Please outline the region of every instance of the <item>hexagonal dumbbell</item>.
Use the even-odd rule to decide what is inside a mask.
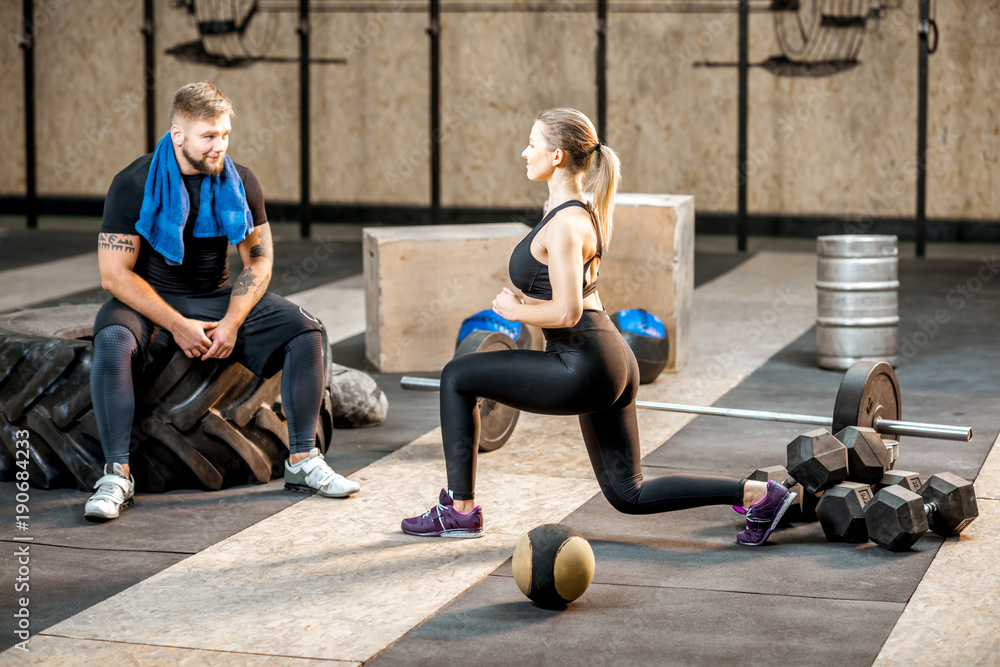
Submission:
[[[853,482],[844,482],[826,490],[816,506],[816,513],[828,540],[855,543],[867,542],[869,538],[864,509],[873,498],[873,492],[869,485]]]
[[[865,509],[865,516],[871,540],[884,548],[894,551],[906,551],[929,529],[944,537],[957,535],[979,515],[973,484],[951,473],[938,473],[921,486],[918,494],[897,486],[889,486],[880,490]]]
[[[898,458],[899,446],[899,440],[885,440],[883,441],[886,446],[889,453],[888,460],[888,471],[893,469]]]
[[[918,493],[924,500],[925,507],[928,511],[928,521],[930,530],[943,537],[956,536],[979,515],[973,482],[964,479],[953,473],[945,472],[934,475],[922,485]]]
[[[799,436],[787,445],[787,469],[792,477],[808,492],[814,494],[823,489],[828,488],[846,479],[848,472],[848,452],[844,444],[824,429],[817,429]]]
[[[888,486],[899,486],[915,493],[918,492],[924,481],[921,475],[915,472],[899,470],[889,470],[874,486],[876,492]]]
[[[852,426],[848,426],[834,436],[847,447],[848,465],[847,480],[867,484],[873,484],[879,481],[889,468],[890,460],[890,452],[880,435],[872,428]]]

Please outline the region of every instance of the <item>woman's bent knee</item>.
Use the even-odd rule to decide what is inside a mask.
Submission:
[[[627,514],[637,514],[641,513],[638,508],[638,501],[641,489],[641,480],[637,483],[633,484],[621,484],[617,485],[607,484],[601,484],[601,488],[604,495],[613,508],[622,513]]]

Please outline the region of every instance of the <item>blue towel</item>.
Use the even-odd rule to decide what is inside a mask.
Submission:
[[[183,232],[190,210],[190,199],[174,154],[173,145],[168,131],[157,143],[144,188],[144,194],[136,229],[172,266],[182,264],[184,253]],[[202,182],[198,215],[194,223],[193,235],[199,238],[228,236],[230,243],[235,245],[247,237],[254,229],[253,217],[247,204],[244,187],[232,161],[227,155],[224,159],[224,169],[218,176],[206,176]]]

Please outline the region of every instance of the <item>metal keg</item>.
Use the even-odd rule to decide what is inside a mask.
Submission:
[[[898,260],[897,237],[890,235],[837,235],[817,237],[817,302],[818,310],[816,331],[819,367],[844,371],[860,359],[885,360],[893,366],[897,366],[898,310]]]

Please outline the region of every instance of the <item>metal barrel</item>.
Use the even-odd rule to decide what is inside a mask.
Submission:
[[[817,237],[817,337],[818,365],[823,368],[845,370],[860,359],[885,360],[893,366],[897,366],[898,310],[898,260],[897,237],[889,235],[836,235]]]

